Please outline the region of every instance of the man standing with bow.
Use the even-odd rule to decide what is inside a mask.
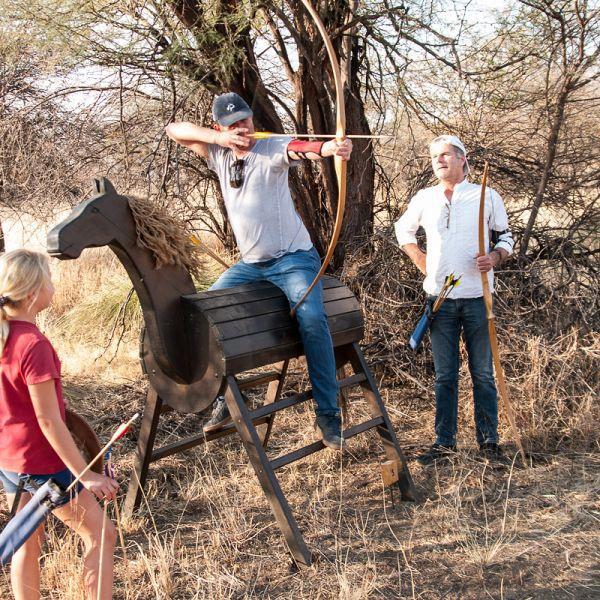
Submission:
[[[500,458],[502,454],[498,442],[498,405],[485,305],[482,295],[481,273],[486,273],[493,291],[493,269],[499,265],[512,253],[514,242],[509,228],[505,207],[498,193],[490,189],[487,195],[484,216],[487,235],[486,248],[493,242],[493,249],[485,255],[479,256],[477,235],[481,187],[466,180],[469,170],[465,147],[457,136],[445,135],[437,138],[429,145],[433,170],[439,184],[422,190],[412,198],[406,211],[395,225],[396,235],[401,247],[425,276],[424,287],[431,301],[438,295],[448,273],[462,274],[461,285],[452,292],[436,314],[431,326],[431,339],[436,377],[435,381],[436,411],[435,424],[436,440],[429,450],[418,458],[421,463],[430,464],[455,452],[458,408],[459,341],[462,330],[468,356],[469,368],[473,384],[476,436],[480,451],[486,458]],[[422,252],[417,245],[416,232],[421,225],[424,229],[427,241],[427,253]]]
[[[227,93],[219,96],[213,102],[214,130],[183,122],[169,124],[165,131],[170,138],[206,159],[209,167],[217,173],[229,219],[242,259],[222,274],[211,289],[220,289],[265,280],[277,285],[286,295],[292,307],[296,305],[319,271],[321,261],[295,208],[288,185],[288,169],[299,165],[299,159],[319,160],[334,155],[348,161],[352,150],[352,141],[307,142],[284,136],[276,136],[257,140],[250,137],[254,132],[253,113],[249,106],[237,93]],[[332,342],[322,300],[322,285],[320,281],[296,312],[316,405],[317,425],[325,445],[340,450],[344,447],[341,431],[341,419],[337,401],[338,388]],[[231,420],[224,398],[218,397],[215,402],[212,416],[203,429],[207,432],[218,429]]]

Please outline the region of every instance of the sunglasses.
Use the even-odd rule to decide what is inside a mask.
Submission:
[[[237,189],[243,186],[244,180],[244,159],[238,159],[229,165],[229,182],[231,187]]]

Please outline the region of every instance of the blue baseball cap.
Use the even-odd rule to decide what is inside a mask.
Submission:
[[[213,102],[212,109],[213,118],[220,126],[228,126],[240,120],[245,119],[253,115],[253,112],[243,98],[234,92],[229,92],[216,97]]]

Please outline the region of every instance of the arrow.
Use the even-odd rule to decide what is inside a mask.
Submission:
[[[231,265],[228,264],[222,259],[204,243],[195,235],[193,233],[190,237],[190,241],[195,245],[201,248],[204,252],[210,256],[216,261],[221,264],[224,268],[229,269]]]
[[[288,134],[268,132],[256,132],[245,136],[255,139],[266,139],[272,137],[281,137],[304,138],[327,138],[331,139],[339,137],[337,134],[302,134],[292,133]],[[387,135],[383,135],[352,134],[343,136],[346,138],[355,139],[397,139],[399,136]]]
[[[96,461],[106,453],[115,441],[125,435],[134,421],[139,417],[139,413],[137,413],[128,421],[120,425],[109,441],[100,451],[88,464],[84,469],[68,487],[65,493],[69,493],[78,483],[85,474],[89,471]]]

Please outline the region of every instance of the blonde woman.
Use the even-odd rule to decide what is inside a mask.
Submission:
[[[50,305],[54,293],[47,258],[44,254],[21,249],[0,256],[0,479],[6,492],[9,506],[13,505],[20,485],[26,491],[19,500],[18,511],[24,506],[37,488],[51,478],[65,488],[74,480],[73,474],[84,470],[85,462],[65,424],[65,404],[62,397],[60,375],[60,362],[52,345],[36,326],[36,316]],[[111,599],[112,595],[113,560],[116,531],[111,521],[104,525],[103,557],[100,553],[104,514],[96,499],[114,499],[119,485],[112,479],[89,471],[81,480],[82,486],[71,500],[54,510],[54,514],[81,537],[85,545],[84,572],[86,598],[97,599],[98,579],[102,577],[101,600]],[[43,524],[15,554],[11,564],[11,583],[16,600],[36,600],[40,598],[40,552],[43,539]]]

